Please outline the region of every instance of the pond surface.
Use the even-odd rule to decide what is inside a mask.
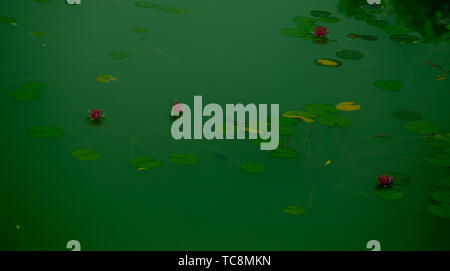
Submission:
[[[83,1],[82,5],[68,5],[61,1],[31,1],[1,1],[0,86],[1,160],[0,181],[0,249],[64,250],[68,240],[79,240],[83,250],[364,250],[369,240],[380,240],[382,250],[450,250],[449,196],[450,156],[450,60],[447,25],[449,16],[445,1],[429,3],[390,1],[376,9],[364,6],[364,1],[303,1],[283,0],[264,5],[255,0],[203,1],[160,0],[155,3],[115,0]],[[247,140],[193,140],[175,141],[170,134],[170,100],[193,105],[194,95],[202,95],[204,103],[280,104],[280,113],[291,111],[313,111],[314,116],[294,115],[296,122],[285,121],[283,141],[280,149],[269,154]],[[95,107],[105,113],[104,121],[97,126],[89,126],[85,116]],[[379,174],[391,174],[395,180],[390,188],[376,187]],[[317,40],[306,27],[327,26],[327,39]],[[338,106],[337,112],[315,104]],[[324,66],[319,63],[340,63],[336,66]],[[425,12],[424,17],[410,12]]]

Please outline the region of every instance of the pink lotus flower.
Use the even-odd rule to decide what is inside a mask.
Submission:
[[[94,120],[98,120],[96,119],[100,118],[102,111],[102,110],[95,108],[91,110],[90,109],[89,114],[91,119]]]
[[[395,177],[391,176],[385,174],[384,174],[377,176],[377,177],[379,184],[385,187],[386,187],[390,186],[392,182],[395,179],[393,178]]]
[[[183,109],[181,104],[175,101],[174,103],[173,101],[172,108],[172,112],[174,112],[178,113],[178,114],[183,112]]]
[[[327,33],[328,35],[327,28],[325,27],[319,26],[314,28],[316,29],[312,32],[316,37],[321,38],[326,38]]]

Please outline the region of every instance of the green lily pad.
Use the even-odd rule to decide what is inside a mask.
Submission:
[[[298,152],[295,150],[290,148],[282,147],[278,147],[277,149],[269,151],[268,154],[273,157],[277,158],[286,159],[290,159],[295,158],[298,156]]]
[[[252,163],[246,162],[248,163],[242,163],[241,166],[241,170],[246,171],[244,172],[255,174],[259,174],[265,172],[267,168],[264,165],[260,164]]]
[[[114,59],[121,60],[127,60],[133,57],[133,55],[127,52],[123,51],[114,51],[110,53],[110,57]]]
[[[198,158],[195,156],[191,154],[172,154],[169,159],[170,162],[174,164],[181,165],[190,165],[195,164],[198,162]]]
[[[82,149],[72,152],[72,156],[73,156],[80,160],[84,161],[91,160],[96,160],[100,158],[99,154],[92,150]]]
[[[139,157],[133,158],[130,162],[131,165],[139,169],[147,169],[154,168],[158,167],[162,165],[162,162],[158,160],[156,160],[152,157],[147,156],[145,157]]]
[[[403,84],[400,82],[393,80],[392,80],[389,79],[384,81],[380,80],[375,81],[374,85],[379,88],[381,89],[393,91],[398,91],[403,89]]]
[[[430,197],[435,201],[441,205],[443,204],[450,205],[450,190],[440,190],[442,191],[438,191],[431,193]]]
[[[341,127],[345,127],[351,125],[351,120],[343,116],[334,114],[332,115],[324,115],[319,117],[318,120],[319,123],[326,126],[332,127],[336,126]]]
[[[320,19],[319,20],[324,23],[336,23],[340,22],[340,19],[337,17],[330,17],[326,16],[328,17],[320,17]]]
[[[372,19],[370,20],[368,20],[367,23],[368,24],[375,27],[379,27],[381,28],[386,27],[391,24],[390,23],[390,22],[384,20]]]
[[[432,148],[446,148],[450,147],[450,137],[441,134],[437,134],[435,135],[427,141],[427,145]]]
[[[137,33],[144,33],[148,32],[148,29],[145,27],[134,27],[130,28],[130,31]]]
[[[0,24],[9,24],[16,23],[16,18],[10,17],[6,17],[0,16]]]
[[[423,118],[421,114],[414,111],[406,110],[396,110],[398,111],[394,111],[392,115],[393,117],[401,120],[416,121],[420,120]]]
[[[406,34],[410,32],[411,30],[408,28],[401,26],[392,25],[389,25],[382,27],[382,30],[386,32],[386,33],[393,34]]]
[[[392,185],[407,185],[411,183],[412,182],[412,178],[409,176],[405,174],[396,172],[388,172],[383,174],[394,177],[393,182],[392,180]]]
[[[359,20],[366,21],[375,19],[375,16],[373,14],[367,13],[358,13],[353,16],[354,19]]]
[[[180,9],[174,8],[169,6],[161,5],[148,1],[139,1],[135,2],[135,4],[137,7],[144,8],[151,8],[159,11],[168,12],[174,14],[185,14],[189,12],[189,10],[187,9]]]
[[[308,209],[298,206],[288,206],[288,207],[284,209],[284,212],[288,214],[299,215],[305,214],[307,210]]]
[[[42,138],[56,138],[62,136],[64,132],[61,128],[57,127],[47,126],[35,126],[33,127],[28,129],[28,135],[33,137]]]
[[[439,131],[439,129],[437,125],[433,123],[421,120],[419,121],[412,121],[407,123],[405,127],[407,129],[413,131],[415,131],[421,134],[428,134],[435,133]]]
[[[337,50],[336,52],[336,56],[337,56],[344,59],[351,60],[357,60],[362,59],[364,55],[361,52],[353,50]]]
[[[284,136],[291,136],[296,134],[296,132],[293,128],[289,127],[279,127],[279,135]]]
[[[37,91],[37,92],[46,90],[48,87],[48,85],[42,82],[34,81],[27,81],[20,84],[20,88],[26,90],[32,90]]]
[[[8,94],[12,99],[20,101],[25,101],[38,99],[40,97],[40,93],[34,90],[26,89],[18,89],[20,90],[15,90],[8,93]]]
[[[376,189],[375,194],[379,197],[383,199],[393,200],[402,198],[404,194],[402,192],[395,188],[389,187],[379,187],[379,185]]]
[[[299,16],[296,16],[291,19],[296,23],[304,23],[313,24],[317,22],[317,19],[315,18]]]
[[[327,11],[319,10],[314,10],[309,13],[314,17],[318,17],[319,18],[323,17],[327,17],[331,15],[331,13]]]
[[[427,162],[432,165],[440,167],[450,167],[450,155],[446,154],[433,154],[423,159]]]
[[[309,31],[297,28],[287,28],[281,30],[281,33],[286,36],[300,38],[304,40],[313,40],[317,39],[317,37]]]
[[[34,32],[30,32],[30,35],[37,37],[44,37],[48,35],[44,32],[40,31],[32,31]]]
[[[394,34],[390,36],[391,40],[404,44],[414,44],[419,42],[420,40],[420,38],[412,35],[406,34]]]
[[[310,104],[305,107],[305,109],[306,111],[319,116],[333,114],[331,113],[336,113],[340,112],[336,108],[335,106],[324,104]]]
[[[448,205],[437,205],[429,204],[427,208],[427,211],[432,215],[444,218],[450,219],[450,206]]]

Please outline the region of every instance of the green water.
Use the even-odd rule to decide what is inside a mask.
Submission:
[[[5,0],[0,3],[0,16],[17,18],[17,27],[0,23],[0,121],[1,125],[0,216],[0,250],[64,250],[68,240],[79,240],[83,250],[364,250],[368,240],[379,240],[383,250],[450,250],[450,220],[429,214],[426,209],[438,178],[450,175],[449,169],[431,166],[422,159],[432,152],[421,135],[405,129],[406,122],[392,117],[392,111],[404,109],[420,112],[425,120],[435,123],[444,134],[450,132],[449,80],[435,80],[440,71],[423,61],[424,59],[450,70],[449,44],[444,41],[422,42],[415,44],[397,44],[381,29],[346,16],[345,5],[348,1],[299,1],[287,0],[262,3],[256,0],[238,1],[162,0],[156,3],[191,10],[186,15],[136,7],[131,0],[83,0],[82,6],[70,6],[55,0],[50,3]],[[169,101],[174,99],[192,105],[194,95],[202,95],[204,103],[280,104],[280,111],[301,110],[310,103],[335,104],[350,100],[361,106],[361,110],[341,113],[352,121],[351,126],[340,128],[322,126],[318,122],[298,124],[289,144],[302,152],[297,159],[274,159],[247,141],[176,141],[170,136]],[[330,42],[324,45],[282,35],[281,29],[295,27],[292,16],[307,16],[314,9],[327,10],[342,19],[339,23],[327,24]],[[394,171],[412,176],[411,184],[400,187],[405,196],[398,200],[384,200],[375,195],[376,175]],[[39,99],[31,101],[14,101],[7,94],[28,79],[45,82],[48,86]],[[49,125],[64,128],[64,136],[52,139],[39,139],[27,135],[27,129],[36,125]],[[152,156],[163,161],[163,166],[139,172],[129,164],[130,159],[139,156]],[[89,127],[85,121],[87,110],[99,107],[107,114],[103,127]],[[191,153],[199,158],[198,164],[185,166],[171,164],[167,158],[174,153]],[[385,91],[373,86],[375,80],[395,79],[405,84],[402,91]],[[101,157],[94,161],[79,161],[71,155],[75,149],[94,149]],[[246,161],[267,165],[267,171],[262,174],[248,174],[240,169],[239,164]],[[362,60],[346,60],[337,58],[335,54],[338,49],[358,50],[365,55]],[[336,68],[322,67],[313,62],[320,58],[339,59],[343,64]],[[376,42],[347,38],[349,32],[377,36]],[[109,58],[111,51],[125,51],[134,55],[126,61]],[[287,214],[283,210],[288,206],[309,207],[304,215]],[[96,76],[109,73],[119,80],[106,84],[96,83]],[[403,17],[385,11],[379,18],[395,23]],[[134,26],[148,27],[148,33],[139,34],[129,31]],[[30,31],[44,31],[48,36],[38,37],[30,35]],[[212,148],[225,152],[231,159],[217,154]],[[386,138],[370,137],[379,134],[395,136]]]

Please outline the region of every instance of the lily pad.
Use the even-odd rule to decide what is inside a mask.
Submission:
[[[127,60],[133,57],[134,56],[130,53],[123,51],[114,51],[110,53],[110,57],[114,59],[121,60]]]
[[[392,80],[389,79],[384,81],[380,80],[375,81],[374,85],[379,88],[381,89],[393,91],[398,91],[403,89],[403,84],[400,82],[393,80]]]
[[[260,164],[252,163],[246,162],[248,163],[242,163],[240,169],[248,173],[257,174],[259,174],[265,172],[267,168],[264,165]]]
[[[315,17],[321,18],[322,17],[327,17],[331,15],[331,13],[327,11],[319,10],[314,10],[310,12],[311,15]]]
[[[399,190],[395,188],[389,187],[380,187],[378,186],[375,193],[377,196],[383,199],[393,200],[402,198],[404,194]]]
[[[149,30],[145,27],[134,27],[130,28],[130,31],[137,33],[147,33],[148,31]]]
[[[291,19],[296,23],[304,23],[313,24],[317,22],[317,19],[315,18],[299,16],[296,16]]]
[[[337,108],[331,105],[323,104],[310,104],[305,107],[305,109],[306,111],[319,116],[332,114],[333,113],[337,113],[339,112]]]
[[[37,91],[37,92],[46,90],[48,87],[48,85],[42,82],[34,81],[27,81],[20,84],[20,88],[26,90],[32,90]]]
[[[320,19],[319,20],[324,23],[336,23],[340,22],[340,19],[337,17],[320,17]]]
[[[40,97],[40,93],[34,90],[26,89],[18,89],[20,90],[15,90],[8,93],[8,94],[12,99],[20,101],[25,101],[38,99]]]
[[[351,125],[351,120],[343,116],[334,114],[332,115],[324,115],[319,117],[318,120],[319,123],[326,126],[332,127],[336,126],[341,127],[345,127]]]
[[[441,205],[443,204],[450,205],[450,190],[440,190],[442,191],[438,191],[431,193],[430,197],[435,201]]]
[[[99,154],[92,150],[85,149],[82,149],[72,152],[72,156],[73,156],[80,160],[84,161],[91,160],[96,160],[100,158]]]
[[[32,31],[34,32],[30,32],[29,34],[36,37],[44,37],[48,35],[44,32],[40,31]]]
[[[16,18],[10,17],[6,17],[0,16],[0,24],[11,24],[16,23]]]
[[[291,136],[296,134],[296,132],[293,128],[289,127],[279,127],[279,135],[284,136]]]
[[[96,81],[100,83],[108,83],[114,81],[115,81],[118,79],[116,78],[111,75],[100,75],[96,77]]]
[[[446,25],[450,25],[450,18],[441,18],[439,21],[440,23]]]
[[[361,52],[353,50],[337,50],[336,52],[336,56],[337,56],[344,59],[351,60],[358,60],[362,58],[363,58],[364,55]]]
[[[420,38],[412,35],[406,34],[394,34],[390,36],[391,40],[404,44],[415,44],[419,42],[420,40]]]
[[[42,138],[56,138],[62,136],[64,132],[61,128],[57,127],[49,126],[35,126],[33,127],[28,129],[28,135],[33,137]]]
[[[448,205],[437,205],[429,204],[427,208],[427,211],[431,214],[440,217],[450,219],[450,206]]]
[[[379,27],[381,28],[386,27],[391,24],[390,23],[390,22],[384,20],[372,19],[370,20],[368,20],[367,23],[368,24],[375,27]]]
[[[288,207],[284,209],[284,212],[288,214],[299,215],[305,214],[307,210],[308,209],[298,206],[288,206]]]
[[[423,159],[427,162],[432,165],[440,167],[450,167],[450,155],[446,154],[433,154]]]
[[[401,120],[416,121],[420,120],[423,118],[421,114],[417,112],[408,110],[396,110],[398,111],[394,111],[392,115],[393,117]]]
[[[181,165],[190,165],[195,164],[198,162],[198,158],[195,156],[191,154],[174,154],[170,156],[169,161],[174,164]]]
[[[269,151],[268,154],[273,157],[277,158],[286,159],[290,159],[295,158],[298,156],[298,152],[295,150],[290,148],[282,147],[278,147],[277,149]]]
[[[427,145],[432,148],[446,148],[450,147],[450,137],[446,135],[438,134],[435,135],[427,141]],[[449,154],[448,152],[448,151],[446,152]]]
[[[341,65],[341,62],[337,61],[338,60],[328,59],[317,59],[316,58],[315,63],[322,66],[331,67],[337,67]]]
[[[410,130],[415,131],[421,134],[428,134],[435,133],[439,131],[439,129],[437,125],[433,123],[421,120],[419,121],[412,121],[407,123],[405,127],[406,129]]]
[[[131,165],[139,169],[147,169],[154,168],[158,167],[162,165],[162,162],[158,160],[156,160],[152,157],[147,156],[145,157],[139,157],[133,158],[130,162]]]
[[[353,111],[360,110],[361,107],[353,102],[341,102],[335,106],[338,110],[343,111]]]
[[[300,38],[304,40],[316,40],[317,38],[316,36],[309,31],[307,30],[296,28],[285,28],[287,29],[282,29],[281,33],[286,36]]]

